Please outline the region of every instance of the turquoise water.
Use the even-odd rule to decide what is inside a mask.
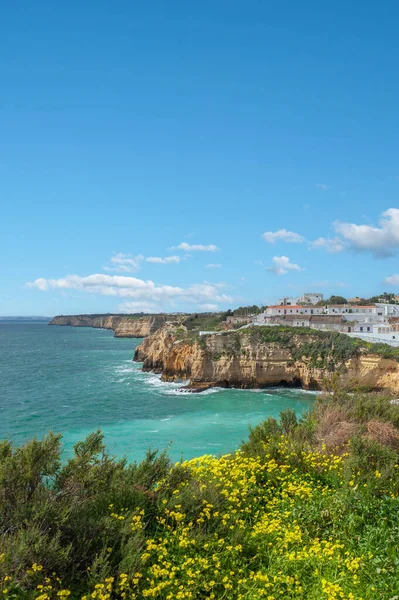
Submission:
[[[191,458],[206,453],[221,453],[233,451],[248,434],[248,424],[255,425],[271,415],[276,417],[282,409],[291,407],[299,414],[309,408],[315,395],[298,390],[276,389],[250,391],[215,389],[198,394],[178,392],[179,384],[162,383],[158,375],[142,372],[140,364],[132,362],[133,353],[140,340],[114,338],[112,331],[84,328],[56,327],[41,323],[0,323],[0,439],[9,438],[19,443],[34,436],[41,437],[49,430],[62,433],[66,456],[70,453],[73,444],[97,428],[102,429],[108,447],[112,453],[133,460],[141,460],[149,446],[162,450],[168,446],[172,459]]]

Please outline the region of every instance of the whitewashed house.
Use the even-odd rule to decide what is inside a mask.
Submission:
[[[298,298],[297,299],[297,304],[300,305],[304,305],[308,304],[315,305],[323,300],[323,294],[321,293],[306,293],[302,296]]]
[[[310,306],[294,305],[275,305],[267,307],[267,308],[264,314],[267,316],[297,315],[317,315],[323,313],[323,307]]]
[[[378,313],[383,313],[384,317],[397,316],[399,316],[399,306],[396,304],[389,304],[377,303],[376,305]]]
[[[352,310],[352,306],[348,304],[341,304],[343,305],[335,304],[330,304],[332,305],[327,305],[326,310],[327,314],[332,315],[346,315],[346,314],[351,312]]]
[[[293,297],[285,297],[278,300],[278,305],[288,306],[297,304],[296,299]]]

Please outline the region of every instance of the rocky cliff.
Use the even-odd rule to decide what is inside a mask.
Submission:
[[[118,315],[63,315],[54,317],[48,325],[70,326],[77,327],[88,327],[110,329],[114,330],[116,337],[129,337],[133,338],[140,337],[145,337],[152,334],[165,324],[167,320],[167,315],[128,316]]]
[[[167,315],[156,315],[152,316],[146,316],[138,318],[120,317],[120,319],[113,328],[115,332],[115,337],[130,337],[134,338],[141,337],[146,337],[152,334],[165,325],[168,317]]]
[[[334,379],[345,388],[366,387],[372,389],[384,389],[399,393],[399,361],[375,353],[361,346],[362,342],[344,335],[330,332],[317,332],[293,328],[283,328],[280,335],[277,328],[256,327],[238,332],[229,332],[201,337],[191,336],[172,326],[166,326],[144,340],[136,350],[135,360],[143,362],[143,369],[162,373],[162,380],[189,380],[189,388],[196,389],[214,385],[228,387],[252,388],[278,385],[301,386],[305,389],[325,389]],[[392,349],[388,347],[388,355]]]

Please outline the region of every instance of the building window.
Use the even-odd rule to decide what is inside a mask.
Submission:
[[[369,332],[370,331],[370,327],[367,327],[367,331]]]
[[[363,332],[363,328],[361,325],[360,330],[362,332]]]

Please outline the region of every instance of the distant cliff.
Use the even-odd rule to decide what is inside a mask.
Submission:
[[[334,381],[346,388],[384,389],[399,393],[399,366],[397,349],[384,345],[375,348],[361,341],[338,333],[317,331],[300,328],[254,327],[238,332],[228,332],[200,337],[183,331],[181,327],[166,326],[144,340],[136,350],[135,360],[143,362],[143,370],[160,372],[164,381],[187,380],[192,389],[213,386],[249,388],[278,385],[301,386],[305,389],[325,389]]]
[[[169,315],[147,315],[143,316],[129,315],[108,315],[62,315],[54,317],[50,322],[49,325],[80,327],[88,327],[110,329],[114,330],[116,337],[125,337],[129,338],[144,337],[152,334],[165,324]]]

